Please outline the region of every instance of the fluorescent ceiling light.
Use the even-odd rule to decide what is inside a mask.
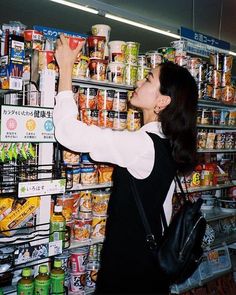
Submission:
[[[74,3],[68,1],[62,0],[50,0],[50,1],[58,3],[64,5],[77,9],[81,10],[95,14],[98,14],[99,12],[100,11],[90,8]]]
[[[231,51],[227,52],[231,55],[236,56],[236,52]]]
[[[154,27],[146,25],[133,21],[120,17],[116,16],[112,14],[106,13],[105,16],[107,18],[121,22],[137,27],[154,32],[161,34],[178,39],[180,39],[180,36],[176,34],[172,33],[168,31],[163,31],[165,30],[158,29]]]

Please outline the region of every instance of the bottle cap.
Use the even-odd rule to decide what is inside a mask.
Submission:
[[[47,265],[40,265],[39,269],[39,273],[45,274],[48,273],[48,269]]]
[[[55,260],[54,263],[54,267],[60,268],[62,265],[62,261],[60,260]]]
[[[30,268],[24,268],[22,271],[22,276],[25,277],[30,277],[32,274],[32,272]]]
[[[54,207],[54,212],[57,213],[61,213],[62,211],[62,206],[56,205]]]

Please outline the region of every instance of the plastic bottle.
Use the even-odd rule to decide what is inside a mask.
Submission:
[[[0,288],[0,295],[4,295],[2,288]]]
[[[66,222],[65,218],[62,213],[62,206],[55,205],[53,214],[50,221],[50,242],[55,241],[62,240],[62,244],[64,248],[65,235],[66,223]]]
[[[37,295],[49,295],[50,289],[50,278],[48,274],[48,269],[47,265],[40,265],[39,269],[39,273],[35,278],[35,285],[34,294]]]
[[[51,271],[51,294],[64,294],[64,287],[65,273],[63,269],[62,268],[62,261],[60,260],[55,260],[54,263],[54,267]]]
[[[32,270],[29,268],[24,268],[22,271],[22,278],[18,281],[17,286],[17,295],[33,295],[34,293],[34,281],[32,277]]]

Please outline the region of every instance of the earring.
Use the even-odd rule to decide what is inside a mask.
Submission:
[[[157,116],[160,111],[160,107],[159,106],[155,106],[154,108],[154,112]]]

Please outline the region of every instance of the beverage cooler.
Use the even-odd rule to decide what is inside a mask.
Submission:
[[[75,153],[58,144],[54,136],[53,115],[54,99],[57,91],[58,69],[54,56],[55,42],[60,33],[65,34],[72,49],[82,40],[87,39],[82,54],[77,59],[73,68],[73,84],[72,89],[78,109],[78,119],[89,125],[96,125],[102,128],[110,128],[117,132],[125,131],[134,132],[142,126],[142,115],[140,111],[132,107],[129,102],[137,80],[144,79],[151,69],[163,62],[175,62],[182,66],[187,67],[196,80],[199,92],[198,127],[198,145],[199,163],[192,174],[186,180],[188,190],[193,200],[201,197],[204,201],[202,209],[208,223],[207,232],[204,238],[204,257],[198,269],[187,281],[180,285],[172,285],[171,294],[187,293],[194,288],[203,294],[214,294],[209,292],[223,283],[232,293],[235,288],[233,273],[232,253],[236,243],[236,196],[235,192],[236,110],[235,88],[231,83],[232,57],[220,52],[210,54],[210,59],[202,58],[189,53],[188,41],[182,40],[173,42],[167,46],[141,53],[140,44],[132,41],[110,40],[111,28],[106,25],[92,25],[90,36],[51,28],[36,26],[28,29],[20,21],[2,25],[0,79],[1,118],[0,161],[0,286],[2,294],[91,294],[95,291],[97,273],[100,266],[100,255],[105,235],[108,202],[112,191],[112,173],[114,168],[112,164],[94,162],[87,153]],[[173,210],[178,210],[180,203],[177,195],[173,195]]]

